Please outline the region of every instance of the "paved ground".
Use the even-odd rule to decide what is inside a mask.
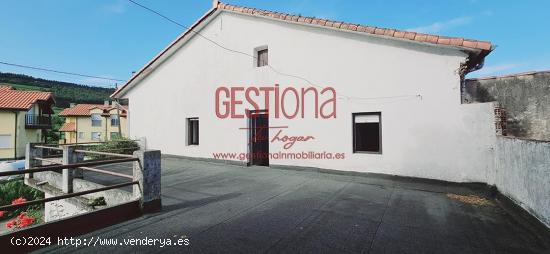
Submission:
[[[121,246],[49,248],[41,251],[56,253],[63,252],[96,253],[159,253],[163,252],[186,253],[550,253],[550,240],[521,223],[497,205],[474,205],[449,198],[446,193],[474,194],[484,197],[485,193],[465,187],[374,177],[337,175],[307,171],[297,171],[258,167],[244,167],[174,158],[163,158],[162,171],[163,212],[148,215],[83,236],[121,239],[140,238],[168,238],[174,241],[186,236],[190,241],[190,246],[174,247],[141,247]]]

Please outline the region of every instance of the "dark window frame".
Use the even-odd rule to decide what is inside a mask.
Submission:
[[[101,132],[93,131],[91,133],[91,140],[94,141],[101,141],[102,139],[101,134],[102,134]],[[98,133],[97,139],[94,138],[94,133]]]
[[[256,67],[260,68],[261,67],[268,66],[269,64],[269,50],[267,46],[263,47],[260,47],[255,50],[256,63]],[[265,54],[265,59],[261,58],[262,54]]]
[[[118,127],[120,123],[120,116],[116,114],[112,114],[111,116],[110,114],[110,118],[111,126],[116,127]],[[116,118],[112,118],[115,116],[116,116]]]
[[[191,118],[187,118],[187,145],[190,146],[198,146],[200,143],[200,131],[199,133],[200,127],[199,118],[197,117],[193,117]],[[194,132],[193,131],[193,122],[196,122],[196,143],[195,140],[193,137]]]
[[[382,154],[383,149],[382,144],[382,113],[378,111],[376,112],[364,112],[352,113],[352,147],[353,153],[374,154]],[[355,120],[356,116],[361,116],[363,115],[377,115],[379,118],[379,131],[378,129],[379,137],[379,147],[378,151],[361,151],[356,149],[356,125]]]

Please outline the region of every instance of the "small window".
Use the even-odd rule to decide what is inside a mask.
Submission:
[[[78,132],[78,139],[84,139],[85,137],[85,133],[83,132]]]
[[[257,50],[257,55],[256,53],[257,61],[257,67],[267,66],[268,64],[268,50],[266,47],[265,49]]]
[[[120,136],[118,132],[110,132],[110,139],[112,140],[116,140],[120,138]]]
[[[117,114],[113,115],[110,115],[111,125],[111,126],[115,127],[119,126],[120,121],[119,119],[119,115],[115,115]]]
[[[381,153],[381,112],[374,112],[372,113],[353,113],[353,152]]]
[[[101,141],[101,132],[92,132],[91,135],[92,140],[97,141]]]
[[[189,118],[187,119],[188,131],[188,145],[199,145],[199,119],[197,118]]]
[[[100,114],[92,114],[91,116],[92,126],[97,127],[97,126],[101,126],[102,125],[102,121],[101,116]]]
[[[9,134],[0,134],[0,148],[4,149],[7,148],[12,148],[12,142],[11,135]]]

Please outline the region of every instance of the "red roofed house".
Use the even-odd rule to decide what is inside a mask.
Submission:
[[[63,110],[59,115],[65,117],[65,124],[58,130],[65,133],[65,139],[59,142],[70,143],[76,143],[102,141],[106,141],[119,138],[119,130],[122,137],[127,137],[126,116],[128,111],[127,106],[116,107],[115,103],[111,104],[107,101],[103,104],[77,104]]]
[[[0,86],[0,160],[23,158],[25,155],[25,148],[27,143],[34,142],[45,142],[45,133],[47,129],[51,128],[51,114],[53,113],[52,106],[55,102],[52,93],[48,92],[25,91],[15,90],[9,86]]]

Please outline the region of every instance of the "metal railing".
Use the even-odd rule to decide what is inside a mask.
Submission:
[[[70,164],[54,165],[49,165],[32,168],[27,168],[23,170],[16,171],[12,171],[0,172],[0,177],[5,176],[9,176],[16,175],[33,173],[51,171],[62,169],[71,168],[75,168],[95,166],[111,164],[127,162],[140,161],[136,158],[122,158],[120,159],[103,160],[95,161],[83,162]],[[44,160],[46,159],[41,159]]]
[[[152,196],[148,193],[144,193],[144,183],[151,184],[150,171],[154,171],[159,174],[152,174],[157,176],[153,182],[160,185],[160,163],[149,163],[142,161],[151,159],[160,160],[160,151],[147,151],[141,150],[137,151],[132,155],[84,150],[82,145],[67,145],[58,147],[42,144],[27,144],[25,169],[17,171],[0,172],[0,177],[4,176],[25,175],[25,183],[34,178],[34,173],[46,172],[51,171],[61,172],[62,179],[60,188],[64,194],[36,200],[28,201],[24,203],[0,206],[0,210],[9,210],[16,209],[20,207],[38,204],[80,196],[93,193],[135,185],[140,186],[137,188],[133,187],[133,196],[140,199],[142,203],[153,200],[160,204],[160,194]],[[73,192],[73,179],[82,175],[82,170],[90,171],[130,179],[131,181],[78,192]],[[128,162],[133,162],[133,175],[129,175],[92,167]],[[84,160],[85,154],[94,155],[100,155],[109,156],[114,158],[95,160]],[[48,151],[62,151],[62,157],[50,155]],[[149,168],[141,165],[159,165],[157,168]],[[145,155],[148,153],[155,153],[154,156]],[[45,162],[50,165],[42,165]]]
[[[37,200],[33,200],[22,203],[4,206],[0,206],[0,210],[5,210],[16,209],[20,207],[28,206],[38,204],[69,198],[99,192],[127,186],[136,184],[140,183],[137,181],[130,182],[117,184],[95,189],[72,193],[41,199]]]
[[[47,128],[51,127],[51,117],[46,115],[29,114],[25,114],[25,127],[28,128]]]

